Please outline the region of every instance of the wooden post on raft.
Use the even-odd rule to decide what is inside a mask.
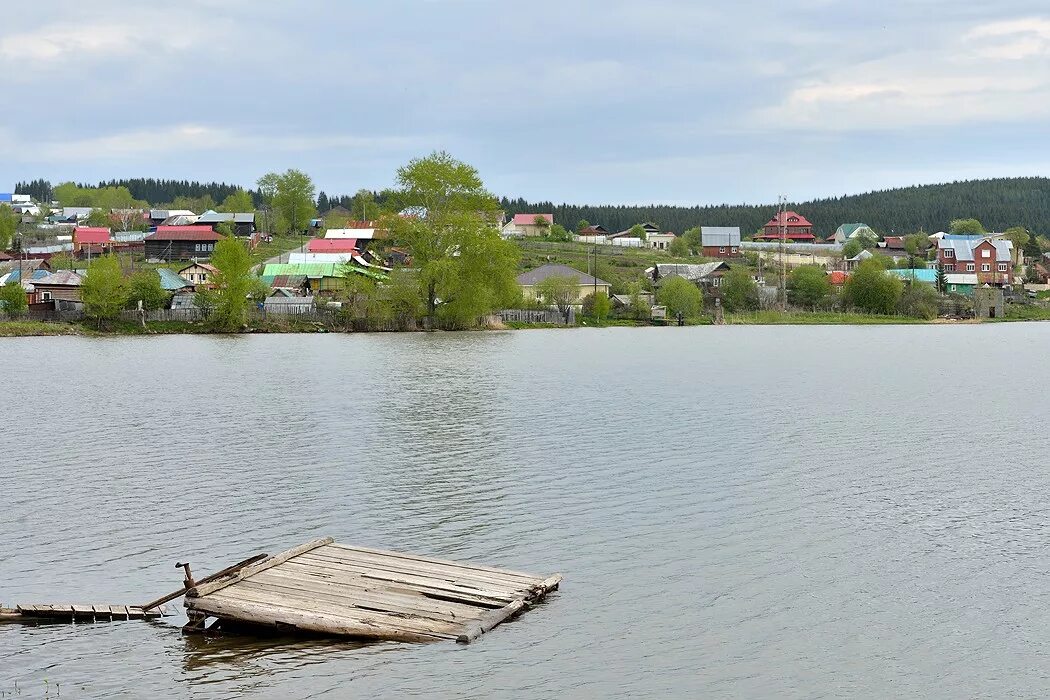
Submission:
[[[144,611],[150,610],[179,597],[183,595],[196,585],[213,581],[236,573],[247,566],[263,560],[269,556],[264,553],[256,555],[208,576],[194,583],[190,578],[187,578],[182,589],[175,591],[139,607]],[[186,585],[188,583],[193,585]]]

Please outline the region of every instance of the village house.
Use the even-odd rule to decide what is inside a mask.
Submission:
[[[554,222],[553,214],[529,214],[516,214],[502,229],[502,237],[535,237],[547,234]]]
[[[195,218],[196,214],[189,210],[182,210],[150,209],[147,216],[148,224],[152,227],[162,225],[170,219],[177,217]]]
[[[250,238],[255,232],[255,212],[227,213],[208,210],[199,216],[196,221],[196,225],[207,225],[216,230],[219,225],[225,223],[231,224],[233,234],[238,237]]]
[[[713,290],[720,287],[722,278],[731,268],[727,262],[720,261],[700,264],[686,264],[664,263],[657,264],[645,270],[645,274],[653,281],[654,286],[661,287],[668,278],[677,276],[692,282],[702,288]]]
[[[719,258],[735,257],[739,255],[741,240],[740,227],[701,227],[701,237],[702,255],[706,257]]]
[[[842,224],[827,241],[842,244],[853,238],[865,237],[873,241],[878,241],[880,236],[869,226],[863,223],[852,223],[848,224]]]
[[[1013,245],[1011,241],[976,235],[946,235],[937,240],[937,265],[947,273],[976,273],[978,283],[999,286],[1012,284],[1014,271],[1013,258]]]
[[[263,309],[266,314],[275,315],[291,315],[308,313],[314,310],[315,300],[314,296],[300,296],[283,289],[278,289],[264,300]]]
[[[552,277],[574,277],[577,281],[578,287],[575,301],[580,304],[586,296],[596,292],[603,292],[608,296],[611,292],[611,284],[568,266],[559,264],[548,264],[518,275],[517,280],[522,289],[523,297],[527,300],[539,299],[538,288],[541,282]]]
[[[805,217],[793,211],[787,211],[777,213],[763,228],[763,232],[753,237],[754,241],[778,241],[783,237],[787,241],[805,243],[815,242],[816,238],[813,232],[813,226]]]
[[[73,232],[72,240],[74,257],[82,257],[88,255],[98,255],[104,253],[107,247],[113,244],[110,228],[77,226]]]
[[[647,236],[645,243],[647,247],[657,250],[668,250],[672,242],[675,240],[676,236],[673,232],[667,232],[665,233],[655,233]]]
[[[973,296],[974,290],[979,282],[976,273],[945,273],[945,285],[947,293],[969,296]]]
[[[177,260],[206,259],[210,257],[217,242],[223,237],[208,226],[158,226],[155,232],[146,236],[144,243],[145,256],[149,260],[163,260],[168,261]]]
[[[308,242],[307,247],[307,252],[316,254],[327,253],[358,253],[357,238],[325,238],[323,239],[313,239]]]
[[[863,261],[873,258],[873,254],[870,250],[864,249],[852,257],[843,259],[842,266],[844,271],[849,272],[855,270]]]
[[[84,279],[75,272],[68,270],[61,270],[31,281],[33,289],[31,295],[31,303],[48,302],[58,300],[81,301],[81,286]]]
[[[193,283],[184,278],[174,271],[169,268],[161,267],[157,271],[162,287],[166,292],[175,294],[193,290]]]
[[[214,285],[214,278],[218,271],[215,267],[207,263],[194,262],[182,268],[178,272],[178,277],[197,288],[212,288]]]

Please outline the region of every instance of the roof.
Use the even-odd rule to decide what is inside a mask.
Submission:
[[[264,275],[263,280],[272,287],[277,288],[297,289],[303,287],[307,281],[306,275],[282,275],[268,276]]]
[[[172,216],[184,215],[185,216],[195,216],[195,213],[189,210],[182,210],[174,209],[170,210],[160,209],[149,209],[149,219],[166,219]]]
[[[836,235],[840,233],[847,238],[849,238],[858,233],[859,229],[866,228],[870,230],[869,226],[863,223],[849,223],[840,225],[836,231]]]
[[[553,226],[553,214],[532,214],[524,213],[524,214],[515,214],[511,223],[516,226],[521,225],[535,225],[537,217],[541,217]]]
[[[310,263],[288,264],[271,264],[264,265],[263,277],[275,277],[285,275],[300,275],[312,279],[319,279],[325,277],[342,277],[343,275],[340,269],[341,265],[333,263]]]
[[[175,291],[191,285],[186,280],[169,268],[157,268],[162,288],[168,291]]]
[[[179,269],[179,273],[191,268],[202,268],[209,272],[214,274],[219,272],[217,268],[210,264],[202,262],[193,262]]]
[[[224,222],[245,223],[250,223],[254,222],[255,217],[254,213],[247,212],[241,213],[235,213],[217,212],[213,210],[208,210],[197,218],[197,224],[212,224]]]
[[[186,294],[177,294],[172,298],[171,305],[171,309],[186,309],[195,307],[196,293],[188,293]]]
[[[667,276],[679,276],[691,281],[703,280],[713,273],[721,269],[730,270],[730,264],[721,261],[699,264],[684,264],[668,263],[658,264],[645,270],[645,274],[652,279],[654,271],[658,271],[660,279]]]
[[[847,258],[846,260],[851,261],[862,261],[873,257],[873,253],[869,250],[863,249],[851,258]]]
[[[886,236],[882,245],[885,249],[904,250],[904,236]]]
[[[936,283],[937,273],[936,269],[925,268],[927,269],[891,269],[886,271],[888,275],[896,276],[904,280],[914,280],[933,284]]]
[[[314,303],[314,296],[301,297],[297,296],[288,296],[282,294],[278,295],[268,296],[263,303],[268,306],[312,306]]]
[[[1012,257],[1013,244],[1010,240],[993,239],[986,236],[970,236],[946,235],[938,240],[938,251],[949,249],[954,250],[954,259],[962,261],[975,261],[974,249],[986,241],[990,242],[996,250],[996,261],[1009,261]]]
[[[357,248],[357,238],[326,238],[324,239],[316,239],[310,240],[307,246],[307,251],[313,253],[323,253],[354,252]]]
[[[329,229],[325,232],[324,239],[351,239],[370,240],[375,237],[375,228],[344,228],[342,229]]]
[[[60,270],[38,279],[34,277],[33,282],[34,285],[56,286],[80,286],[83,280],[81,276],[70,270]]]
[[[783,220],[783,225],[787,227],[793,227],[812,226],[812,224],[803,216],[793,211],[787,211],[783,213],[779,212],[767,222],[766,226],[781,226]]]
[[[833,285],[843,285],[848,278],[848,273],[841,271],[831,271],[828,275],[829,282]]]
[[[79,226],[74,229],[73,237],[78,244],[99,244],[106,243],[111,241],[110,229],[102,227],[83,227]]]
[[[191,241],[217,241],[221,239],[221,235],[212,230],[210,226],[158,226],[156,232],[146,236],[146,240],[153,240],[176,241],[186,240]]]
[[[964,285],[975,285],[979,282],[976,273],[945,273],[945,280],[947,284]]]
[[[603,226],[599,224],[595,225],[591,225],[578,231],[578,235],[585,236],[605,235],[609,231]]]
[[[701,227],[701,245],[704,247],[712,247],[739,246],[741,240],[740,227]]]
[[[518,283],[524,286],[535,286],[544,280],[552,277],[567,276],[575,277],[581,286],[596,285],[611,286],[610,284],[566,265],[556,264],[548,264],[520,274],[517,278]]]

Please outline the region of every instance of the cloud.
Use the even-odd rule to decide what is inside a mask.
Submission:
[[[93,22],[82,24],[61,23],[49,25],[30,31],[0,37],[0,59],[13,63],[20,63],[36,67],[35,64],[88,59],[126,57],[158,46],[170,49],[184,49],[194,44],[191,34],[172,33],[155,35],[140,24],[116,22]]]

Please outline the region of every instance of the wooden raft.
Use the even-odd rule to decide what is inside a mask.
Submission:
[[[244,568],[232,577],[197,586],[186,593],[185,603],[190,619],[188,630],[202,630],[207,617],[358,638],[412,642],[450,640],[467,644],[504,621],[519,614],[559,586],[562,576],[557,574],[548,577],[374,549],[335,544],[331,537],[309,542]]]
[[[72,620],[83,621],[102,621],[140,619],[152,619],[172,615],[163,605],[146,611],[139,606],[107,605],[50,604],[46,605],[38,604],[36,605],[19,605],[14,608],[0,608],[0,621],[28,621],[46,619],[58,621]]]

